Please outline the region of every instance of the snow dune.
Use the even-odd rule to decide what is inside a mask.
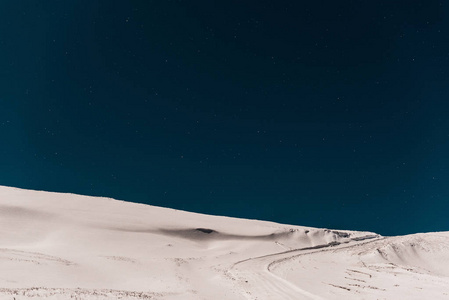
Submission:
[[[25,190],[0,186],[0,299],[244,299],[449,299],[449,234],[444,232],[396,237],[383,237],[374,233],[323,229],[285,225],[269,222],[205,215],[103,198]]]

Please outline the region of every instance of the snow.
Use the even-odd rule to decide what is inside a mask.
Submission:
[[[323,229],[285,225],[270,222],[205,215],[105,198],[25,190],[0,186],[0,299],[239,299],[449,299],[449,233],[445,232],[393,237],[383,237],[374,233]]]

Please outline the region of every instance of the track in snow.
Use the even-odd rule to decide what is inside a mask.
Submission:
[[[377,241],[384,238],[376,235],[369,235],[364,237],[360,237],[344,243],[333,242],[326,244],[290,250],[272,254],[246,259],[235,263],[228,271],[240,285],[244,296],[249,300],[276,299],[295,300],[308,299],[317,300],[322,300],[324,299],[307,291],[288,281],[272,272],[271,270],[274,265],[300,256],[338,249],[348,248]],[[352,243],[350,245],[342,246],[348,243]]]

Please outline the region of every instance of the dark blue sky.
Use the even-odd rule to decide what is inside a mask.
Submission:
[[[14,1],[0,2],[0,185],[103,196],[204,213],[270,220],[299,225],[373,231],[386,235],[448,230],[449,192],[449,10],[447,2],[430,0],[389,1],[142,1],[80,0]]]

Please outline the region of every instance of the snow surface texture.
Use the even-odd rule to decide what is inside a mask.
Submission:
[[[385,237],[369,232],[341,231],[284,225],[268,222],[205,215],[102,198],[0,187],[0,299],[190,299],[438,299],[449,299],[449,232],[421,234],[396,237]]]

